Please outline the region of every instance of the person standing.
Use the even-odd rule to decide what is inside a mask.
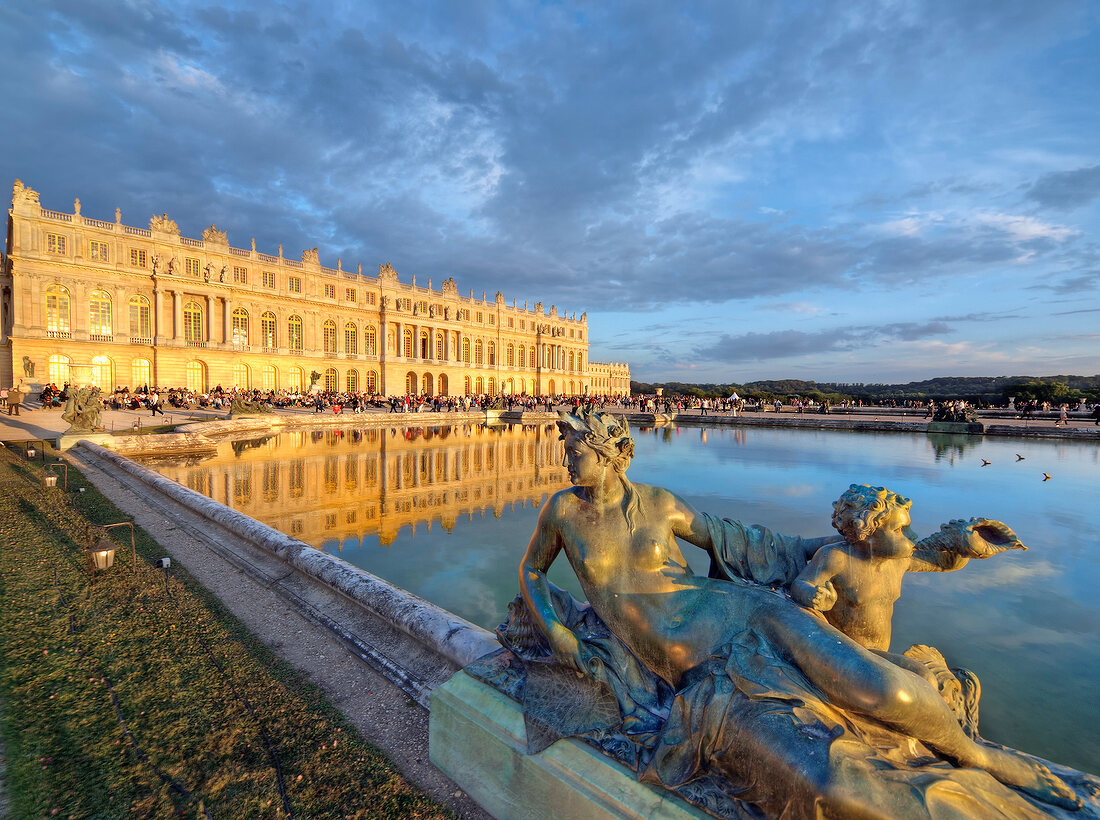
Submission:
[[[22,399],[22,393],[19,387],[17,386],[5,391],[9,417],[10,415],[20,416],[20,406]]]
[[[154,416],[159,412],[162,416],[164,415],[162,407],[160,405],[160,400],[159,393],[154,389],[149,397],[149,404],[151,411],[151,415]]]
[[[1067,411],[1068,405],[1065,403],[1061,403],[1059,411],[1059,418],[1055,425],[1056,426],[1068,426],[1068,420]]]

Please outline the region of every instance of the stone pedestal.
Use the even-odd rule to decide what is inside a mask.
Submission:
[[[115,437],[108,433],[79,432],[81,433],[64,434],[59,437],[58,442],[58,449],[62,451],[66,450],[74,446],[81,440],[87,440],[109,448],[113,442]]]
[[[620,820],[625,817],[652,820],[701,820],[710,816],[674,796],[639,783],[631,771],[579,741],[563,738],[536,755],[527,755],[523,714],[517,702],[460,671],[431,695],[429,755],[432,763],[441,769],[493,816],[510,820],[566,820]]]

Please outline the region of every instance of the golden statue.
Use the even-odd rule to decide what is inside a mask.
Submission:
[[[836,536],[805,540],[702,514],[667,489],[631,483],[625,475],[635,447],[626,423],[608,414],[582,412],[559,420],[572,487],[555,494],[544,507],[520,570],[521,594],[498,633],[507,650],[493,671],[493,654],[467,670],[509,692],[559,734],[582,736],[632,766],[643,780],[671,788],[721,816],[926,818],[933,817],[1048,818],[1087,808],[1075,816],[1097,816],[1100,780],[982,740],[964,721],[927,674],[876,652],[882,639],[832,625],[817,609],[797,604],[785,590],[798,578],[819,610],[834,609],[839,595],[816,595],[817,588],[844,586],[842,574],[808,569],[817,554],[826,566],[829,552],[854,547]],[[1005,526],[982,519],[952,523],[938,542],[902,545],[898,533],[908,522],[907,507],[895,499],[884,522],[910,568],[924,550],[955,554],[922,556],[944,570],[1018,544]],[[611,699],[615,718],[600,723],[595,706],[583,713],[537,702],[585,686]],[[584,606],[548,582],[546,571],[563,551],[589,600]],[[711,578],[693,574],[680,549],[679,539],[711,553]],[[901,572],[888,591],[878,590],[862,601],[889,619]],[[838,625],[857,623],[858,596],[849,596]],[[562,665],[573,677],[542,685]],[[709,787],[719,777],[720,796],[700,796]],[[527,668],[525,693],[516,667]]]

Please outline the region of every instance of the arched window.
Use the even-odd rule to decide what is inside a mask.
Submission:
[[[470,376],[464,376],[464,395],[471,395],[471,380]]]
[[[435,335],[435,359],[438,361],[444,361],[444,337],[442,332],[437,332]]]
[[[530,379],[530,395],[536,395],[536,383],[535,379]]]
[[[496,387],[495,378],[491,377],[488,380],[488,392],[491,396],[496,394]]]
[[[487,348],[487,361],[489,366],[495,366],[496,362],[495,359],[496,347],[494,341],[489,341]]]
[[[424,373],[422,379],[422,391],[424,394],[429,396],[434,395],[434,387],[432,374],[428,373]]]
[[[347,392],[354,393],[359,391],[359,375],[357,369],[349,369],[346,375],[346,388]]]
[[[250,372],[248,365],[244,363],[239,362],[233,365],[233,374],[234,386],[241,389],[251,389]]]
[[[402,355],[407,358],[413,358],[413,342],[414,344],[413,332],[411,328],[404,328],[402,335]]]
[[[569,365],[569,371],[574,373],[575,367],[575,355],[573,351],[570,351],[568,359]]]
[[[303,368],[296,366],[292,366],[288,371],[287,389],[296,392],[303,390],[304,373]]]
[[[468,339],[464,338],[462,341],[462,361],[466,364],[470,364],[471,360],[470,353],[470,345]]]
[[[296,315],[291,315],[288,320],[288,348],[290,352],[301,352],[303,348],[303,323],[301,318]]]
[[[149,360],[142,358],[138,358],[131,361],[131,377],[130,386],[132,390],[138,390],[140,387],[149,385],[151,381],[151,368]]]
[[[364,353],[369,356],[373,356],[377,355],[377,336],[376,329],[372,326],[367,326],[364,332]]]
[[[337,389],[337,371],[331,367],[325,370],[324,374],[325,390],[331,392],[335,392]],[[335,325],[332,330],[335,334]]]
[[[195,343],[205,341],[203,315],[203,311],[201,307],[197,302],[192,301],[185,304],[183,311],[184,325],[184,335],[185,341]]]
[[[249,317],[248,313],[245,309],[238,307],[233,310],[231,315],[232,319],[232,343],[236,346],[249,346]]]
[[[535,348],[532,344],[528,349],[528,356],[529,366],[533,368],[537,367],[537,361],[535,352]]]
[[[113,335],[112,312],[112,304],[110,295],[104,290],[94,290],[89,297],[89,321],[88,332],[93,337],[109,337]]]
[[[70,317],[70,299],[67,289],[59,285],[54,284],[46,288],[47,336],[54,338],[68,338],[71,332]]]
[[[71,361],[69,357],[62,355],[56,354],[50,356],[48,360],[48,367],[49,381],[58,386],[62,386],[70,381],[70,367]]]
[[[418,391],[418,380],[416,374],[410,370],[406,375],[405,389],[406,395],[415,395]]]
[[[444,396],[449,395],[448,388],[449,390],[449,381],[446,374],[440,374],[438,381],[438,394]]]
[[[526,349],[524,345],[520,344],[518,348],[518,368],[525,368],[525,353]]]
[[[474,347],[474,363],[477,365],[483,365],[483,341],[480,339],[476,339]]]
[[[128,302],[129,314],[129,334],[131,342],[140,342],[151,343],[152,335],[150,301],[147,297],[140,295],[131,296]],[[137,384],[144,384],[144,381]]]
[[[113,366],[111,360],[105,356],[96,356],[92,358],[92,369],[91,380],[93,385],[99,388],[103,392],[108,393],[112,392],[114,387],[113,380]]]
[[[358,328],[355,323],[350,321],[345,324],[344,332],[345,352],[347,354],[357,355],[358,351]]]
[[[267,350],[274,350],[277,346],[277,317],[272,311],[266,311],[261,316],[261,346]]]
[[[477,376],[475,382],[475,393],[479,395],[484,392],[484,380],[482,376]]]
[[[326,320],[323,325],[323,351],[327,354],[335,354],[337,351],[337,330],[335,322],[331,320]],[[333,391],[337,388],[333,387]]]
[[[378,386],[378,374],[374,369],[367,371],[365,388],[368,393],[376,393]]]
[[[507,344],[506,354],[507,358],[506,361],[508,367],[515,367],[515,346],[511,343]]]
[[[261,370],[261,382],[260,386],[263,391],[272,391],[277,389],[278,385],[278,379],[277,370],[274,365],[264,365]]]
[[[555,383],[553,379],[550,379],[548,386],[548,393],[553,395],[555,391]]]
[[[206,392],[207,388],[206,367],[203,362],[196,360],[192,360],[186,364],[186,379],[187,389],[193,392],[202,393]]]
[[[419,347],[419,356],[423,359],[430,359],[430,338],[427,330],[420,330]]]

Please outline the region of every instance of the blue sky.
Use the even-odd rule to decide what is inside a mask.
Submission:
[[[79,196],[85,215],[141,225],[164,211],[191,237],[213,222],[240,248],[255,236],[259,251],[320,249],[322,264],[373,271],[389,260],[404,281],[455,277],[460,287],[589,314],[593,360],[629,361],[634,379],[733,382],[779,377],[851,382],[906,381],[940,375],[1097,374],[1100,366],[1100,3],[1051,1],[631,3],[611,2],[140,2],[80,0],[19,1],[0,5],[0,32],[10,52],[0,79],[0,183],[19,179],[41,192],[44,207],[67,211]]]

